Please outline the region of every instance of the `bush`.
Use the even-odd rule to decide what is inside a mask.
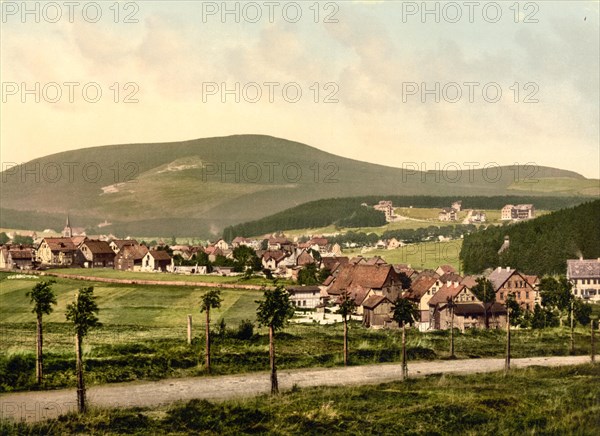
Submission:
[[[248,320],[242,320],[238,327],[238,329],[235,335],[236,339],[246,340],[251,339],[254,335],[254,325],[252,321]]]

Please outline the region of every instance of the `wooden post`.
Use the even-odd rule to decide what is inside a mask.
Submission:
[[[510,333],[510,309],[511,308],[507,307],[507,318],[506,347],[505,368],[505,373],[507,373],[510,369],[510,342],[511,338]]]
[[[574,353],[574,302],[572,298],[570,308],[570,354],[573,355]]]
[[[405,323],[403,323],[402,328],[402,380],[404,380],[409,377],[408,376],[407,362],[406,343],[406,336]]]
[[[450,339],[450,356],[451,358],[455,357],[454,350],[454,335],[453,331],[454,313],[454,308],[455,307],[451,306],[451,320]]]
[[[188,314],[187,319],[187,341],[190,346],[192,342],[192,315],[190,314]]]
[[[205,344],[205,362],[207,373],[210,373],[210,314],[209,316],[210,311],[207,307],[206,314],[206,329],[205,333],[206,337]]]
[[[594,363],[595,361],[595,346],[594,327],[594,319],[591,319],[590,321],[591,333],[591,362]]]
[[[36,376],[36,380],[38,385],[42,383],[43,375],[43,352],[42,348],[43,342],[42,319],[42,315],[38,313],[37,320],[37,344],[36,342],[37,349]]]
[[[344,334],[343,354],[344,366],[348,366],[348,343],[347,334],[348,330],[347,323],[347,316],[344,316],[344,320],[343,325],[344,325],[344,329],[343,336]]]
[[[78,411],[83,414],[86,410],[85,388],[83,374],[82,351],[81,336],[77,332],[75,337],[76,345],[76,361],[77,383],[77,395]]]
[[[278,383],[276,369],[275,356],[274,333],[274,329],[272,325],[269,328],[269,352],[271,372],[271,394],[278,394]]]

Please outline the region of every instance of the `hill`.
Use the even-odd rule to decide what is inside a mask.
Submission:
[[[571,208],[562,210],[528,221],[496,227],[489,227],[485,230],[465,236],[460,254],[465,273],[478,273],[487,268],[494,268],[498,266],[509,266],[531,274],[564,274],[566,270],[566,260],[580,257],[589,258],[600,258],[600,199]],[[498,255],[498,251],[503,243],[505,235],[509,237],[509,248]]]
[[[361,205],[373,205],[383,198],[379,196],[363,196],[357,197],[326,199],[313,201],[299,205],[257,220],[226,227],[223,232],[223,239],[230,241],[237,236],[258,236],[278,231],[321,228],[333,225],[338,228],[367,227],[386,225],[383,213]],[[533,203],[536,209],[555,210],[576,205],[585,201],[585,197],[546,197],[524,196],[471,196],[461,197],[463,209],[491,209],[500,210],[505,204],[521,204]],[[434,208],[436,216],[439,209],[450,205],[458,197],[428,196],[392,196],[385,196],[385,200],[391,200],[396,207]],[[385,237],[395,237],[404,238],[391,234]]]
[[[2,202],[0,213],[0,226],[8,228],[62,229],[66,213],[70,214],[73,225],[86,227],[92,232],[99,230],[94,227],[105,220],[113,224],[102,229],[101,233],[177,236],[207,236],[220,234],[225,226],[257,219],[315,199],[369,195],[504,195],[512,193],[524,194],[522,184],[515,185],[515,179],[531,181],[531,167],[500,167],[492,171],[421,172],[378,165],[340,157],[297,142],[262,135],[239,135],[168,143],[110,145],[69,151],[46,156],[2,172],[0,183]],[[551,195],[598,194],[590,191],[590,181],[577,173],[539,166],[533,176],[545,180],[544,190],[526,192],[533,195]]]

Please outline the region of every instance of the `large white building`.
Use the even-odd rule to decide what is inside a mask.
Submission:
[[[575,296],[583,299],[595,302],[600,302],[600,258],[596,259],[583,259],[567,260],[567,277],[573,285],[572,291]]]

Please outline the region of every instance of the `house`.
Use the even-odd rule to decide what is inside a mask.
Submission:
[[[438,220],[441,221],[456,221],[457,217],[457,213],[454,209],[450,208],[445,208],[441,209],[438,215]]]
[[[486,222],[487,218],[485,212],[476,210],[469,210],[468,214],[466,219],[468,223],[482,223]]]
[[[451,308],[447,303],[438,305],[437,309],[433,318],[439,329],[449,329],[452,324],[463,332],[467,329],[472,328],[485,328],[485,319],[486,313],[484,306],[481,302],[476,302],[472,303],[463,303],[457,304]],[[500,329],[506,327],[507,317],[507,311],[504,305],[498,303],[488,304],[488,310],[487,314],[490,328]],[[452,321],[452,315],[454,315],[454,319]]]
[[[395,220],[396,219],[396,215],[394,214],[394,210],[393,206],[392,201],[382,200],[377,204],[373,206],[374,209],[379,211],[384,212],[385,216],[386,222],[391,222]]]
[[[225,250],[229,250],[230,248],[229,244],[224,240],[223,239],[219,239],[218,241],[213,244],[217,249]]]
[[[442,286],[436,294],[429,300],[430,316],[430,329],[449,329],[451,324],[452,310],[454,310],[454,326],[463,330],[476,327],[485,327],[485,316],[486,312],[484,306],[464,283],[453,282],[448,282]],[[487,303],[489,325],[494,328],[499,328],[506,325],[506,309],[504,304],[498,303],[488,304]],[[454,307],[449,306],[450,301],[454,302]]]
[[[425,275],[413,281],[409,290],[404,295],[404,297],[416,303],[420,315],[417,321],[418,323],[419,330],[424,331],[428,329],[430,325],[430,310],[429,303],[432,298],[439,290],[443,286],[438,277]]]
[[[173,245],[170,247],[172,252],[173,256],[179,256],[183,259],[186,260],[190,260],[194,254],[190,246],[186,245]]]
[[[412,265],[402,264],[396,264],[395,263],[394,268],[399,274],[403,272],[406,276],[412,280],[417,274],[417,272],[410,266]]]
[[[391,327],[394,323],[392,318],[393,304],[386,296],[380,295],[371,295],[362,303],[363,311],[363,325],[367,327],[376,328]]]
[[[321,291],[319,286],[290,286],[286,288],[290,296],[290,301],[295,307],[302,308],[313,309],[317,307],[322,304]]]
[[[385,247],[389,250],[397,249],[405,245],[403,242],[397,240],[396,238],[392,237],[389,241],[388,239],[387,247]]]
[[[496,293],[496,301],[501,304],[505,305],[508,294],[513,294],[516,300],[522,308],[529,311],[533,311],[535,305],[539,300],[539,292],[530,282],[525,275],[519,272],[515,269],[498,267],[487,277],[494,286],[494,290]]]
[[[126,246],[138,246],[139,244],[137,240],[133,239],[115,239],[108,243],[115,254],[117,254]]]
[[[237,236],[232,240],[231,245],[233,248],[237,248],[243,245],[245,246],[249,245],[249,242],[250,240],[246,238],[241,236]]]
[[[521,220],[530,219],[535,217],[535,207],[531,204],[520,204],[516,205],[508,204],[501,209],[501,220]]]
[[[113,268],[114,264],[115,254],[113,250],[106,241],[94,240],[86,240],[78,247],[77,258],[77,263],[87,268],[94,268],[98,267],[105,268]]]
[[[330,274],[337,270],[341,265],[346,265],[349,261],[349,257],[333,256],[328,257],[321,257],[321,268],[324,269],[329,270]]]
[[[293,247],[293,243],[286,238],[285,236],[281,235],[271,235],[267,241],[267,250],[273,251],[282,250],[290,251]]]
[[[455,268],[450,265],[445,264],[438,267],[435,271],[439,276],[443,276],[444,274],[451,273],[455,273],[457,272]]]
[[[63,266],[70,266],[74,264],[77,250],[78,241],[71,237],[58,237],[54,238],[43,238],[36,252],[36,261],[37,261],[44,265]]]
[[[145,256],[148,252],[148,248],[144,245],[139,245],[124,245],[115,256],[114,263],[114,268],[119,270],[134,271],[141,271],[143,263],[142,262]]]
[[[585,259],[581,258],[574,260],[571,259],[567,260],[567,279],[573,284],[572,291],[575,296],[587,300],[595,302],[600,302],[600,258],[594,259]]]
[[[151,271],[160,271],[162,272],[173,271],[174,267],[173,260],[167,252],[163,250],[149,250],[143,258],[142,261],[142,270]]]
[[[367,297],[371,294],[386,296],[391,301],[395,301],[400,295],[402,291],[402,284],[400,276],[395,270],[392,265],[387,264],[383,265],[379,265],[353,264],[349,263],[340,267],[327,289],[328,294],[332,296],[339,296],[344,294],[344,292],[351,292],[361,297]],[[356,300],[357,305],[361,304]]]
[[[462,208],[462,202],[463,201],[459,200],[452,203],[451,208],[457,212],[460,212]]]
[[[387,247],[387,243],[381,239],[377,241],[375,245],[375,248],[380,249],[385,249]]]
[[[20,245],[18,246],[5,246],[0,249],[0,268],[9,269],[16,269],[27,270],[33,268],[35,260],[35,250],[31,247]]]
[[[371,258],[366,260],[366,265],[387,265],[387,263],[384,259],[379,256],[375,256]]]
[[[271,271],[276,271],[279,267],[281,262],[289,256],[289,254],[281,250],[268,250],[263,253],[261,260],[264,269],[267,269]]]

